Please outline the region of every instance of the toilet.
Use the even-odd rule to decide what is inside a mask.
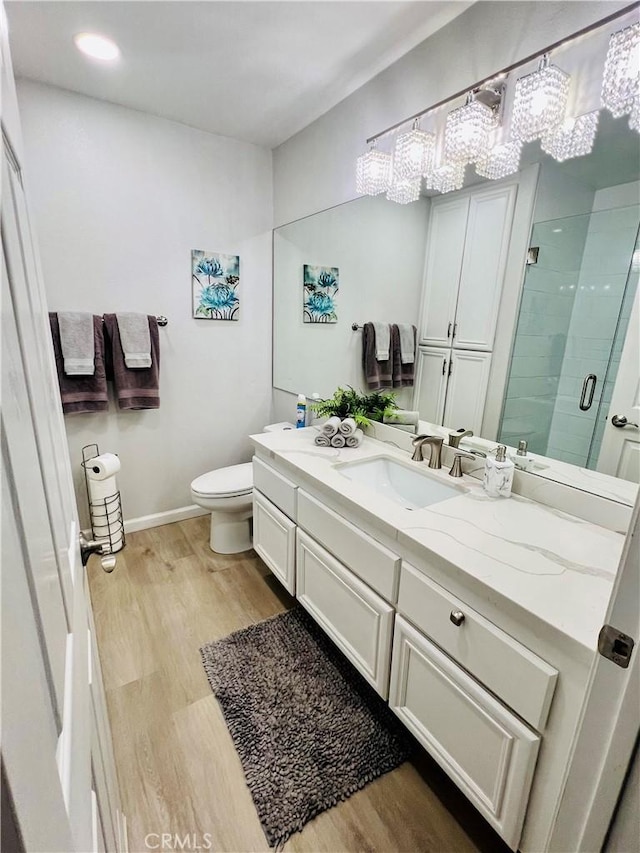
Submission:
[[[212,551],[222,554],[234,554],[249,550],[252,546],[251,526],[253,481],[252,462],[217,469],[204,474],[193,480],[191,484],[191,496],[193,503],[211,512],[210,545]],[[263,431],[270,432],[293,429],[293,424],[284,422],[266,426]]]

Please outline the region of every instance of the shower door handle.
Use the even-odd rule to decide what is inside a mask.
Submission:
[[[592,373],[586,376],[583,382],[582,391],[579,406],[580,410],[585,411],[589,410],[592,405],[597,381],[597,376]]]

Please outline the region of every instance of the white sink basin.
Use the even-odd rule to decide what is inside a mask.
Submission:
[[[461,495],[467,490],[462,487],[442,482],[418,467],[418,463],[406,463],[391,457],[379,456],[367,459],[335,464],[335,468],[343,476],[353,481],[370,488],[383,496],[408,509],[414,510]]]

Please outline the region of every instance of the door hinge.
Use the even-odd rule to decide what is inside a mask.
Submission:
[[[629,665],[632,653],[635,643],[634,639],[610,625],[604,625],[601,629],[598,638],[598,651],[604,657],[612,661],[619,666],[626,669]]]

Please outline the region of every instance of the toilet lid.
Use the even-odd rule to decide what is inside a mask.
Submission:
[[[248,494],[252,491],[253,485],[252,462],[217,469],[204,474],[194,480],[191,485],[192,491],[203,496],[211,496],[230,497]]]

